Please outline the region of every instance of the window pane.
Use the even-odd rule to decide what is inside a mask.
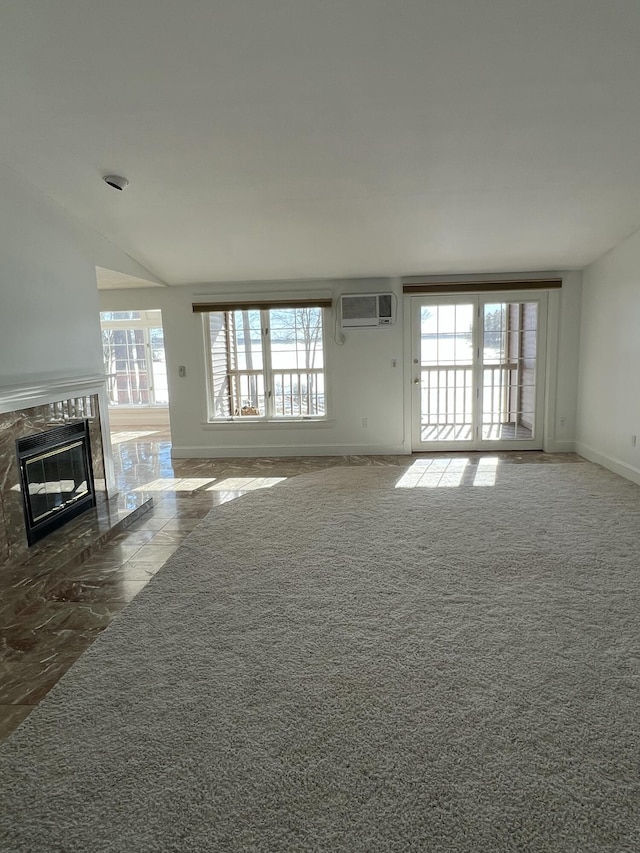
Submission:
[[[317,372],[308,373],[303,371],[296,372],[292,371],[280,372],[273,372],[274,415],[288,417],[315,416],[321,416],[325,414],[324,374]]]
[[[151,401],[144,330],[140,329],[115,330],[103,329],[102,334],[105,371],[109,374],[108,383],[109,400],[112,405],[149,405]]]
[[[298,308],[296,309],[271,309],[270,314],[270,339],[272,366],[274,370],[296,370],[306,368],[322,368],[324,364],[322,325],[322,308]]]
[[[237,416],[248,417],[262,417],[265,413],[265,397],[264,376],[260,374],[247,374],[238,372],[231,376],[231,385],[235,402],[233,414]]]
[[[263,417],[265,413],[265,388],[261,312],[257,310],[238,310],[227,312],[209,312],[210,364],[212,379],[212,419],[227,419],[231,417]]]
[[[423,307],[421,314],[421,362],[423,366],[437,366],[441,367],[451,365],[462,366],[472,363],[472,340],[473,306],[465,304],[444,304],[429,308]]]
[[[155,404],[168,405],[168,392],[161,311],[157,309],[144,310],[100,312],[104,360],[106,373],[112,375],[108,381],[110,405],[123,405],[150,406]],[[127,320],[137,320],[129,325]]]
[[[208,315],[212,380],[212,419],[321,416],[325,414],[324,364],[322,318],[322,308],[302,308],[297,309],[273,309],[267,312],[255,310],[235,310],[227,312],[212,312]],[[264,340],[269,341],[271,373],[266,373]]]
[[[324,363],[322,317],[322,308],[274,309],[270,310],[270,345],[272,369],[273,416],[280,417],[324,416],[325,412]]]
[[[240,370],[263,370],[261,314],[260,310],[239,310],[233,312],[233,329],[235,336],[234,367]]]
[[[490,363],[494,363],[498,364],[504,361],[506,334],[506,325],[505,304],[486,304],[484,308],[483,331],[483,360],[485,364]]]
[[[212,405],[214,418],[229,418],[233,413],[230,382],[229,377],[229,336],[227,322],[227,314],[223,312],[213,312],[208,315],[209,323],[210,353],[210,368],[212,372],[212,390],[213,394]]]
[[[168,387],[164,344],[163,329],[159,327],[149,329],[152,362],[154,401],[157,404],[168,404]]]

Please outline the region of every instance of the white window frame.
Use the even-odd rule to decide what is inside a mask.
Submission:
[[[163,329],[161,309],[146,310],[136,309],[130,309],[129,313],[139,313],[140,319],[134,319],[102,320],[102,313],[119,313],[119,311],[100,312],[101,337],[103,331],[141,330],[143,334],[143,345],[145,349],[145,353],[147,368],[149,402],[137,404],[133,403],[113,403],[109,398],[109,406],[115,410],[131,410],[135,411],[147,409],[164,409],[168,408],[168,402],[155,402],[155,383],[153,367],[153,349],[150,338],[150,330],[159,328]],[[166,350],[165,352],[165,365],[166,363]]]
[[[207,421],[208,425],[242,424],[246,425],[254,424],[321,423],[329,421],[329,405],[327,385],[327,349],[326,345],[327,307],[317,306],[321,313],[322,326],[321,335],[323,368],[297,368],[289,370],[274,370],[272,366],[272,358],[270,332],[270,312],[272,308],[253,309],[260,310],[261,320],[262,369],[241,369],[227,371],[229,376],[233,374],[240,376],[256,375],[264,378],[265,401],[264,414],[256,415],[245,415],[215,416],[214,407],[214,378],[211,357],[212,344],[211,339],[209,313],[218,313],[214,310],[202,313],[202,317],[205,349],[205,360],[207,391]],[[324,414],[315,415],[303,414],[278,414],[275,410],[276,403],[273,386],[273,375],[288,374],[293,375],[315,374],[323,376],[324,385]],[[243,310],[240,305],[236,310]],[[229,313],[225,311],[219,313]]]

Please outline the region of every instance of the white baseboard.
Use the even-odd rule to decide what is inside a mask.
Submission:
[[[576,452],[590,461],[600,465],[617,474],[637,484],[640,484],[640,469],[608,455],[601,453],[593,448],[581,442],[576,442]]]
[[[411,451],[402,445],[299,445],[235,446],[219,447],[205,446],[179,446],[173,445],[172,450],[172,458],[200,458],[263,457],[318,456],[386,455],[408,455]]]
[[[221,447],[203,446],[173,445],[171,454],[173,458],[193,459],[198,458],[240,458],[308,456],[411,455],[411,448],[403,445],[324,445],[271,445],[253,446],[245,445]],[[574,441],[551,441],[545,447],[543,452],[562,453],[578,452]]]

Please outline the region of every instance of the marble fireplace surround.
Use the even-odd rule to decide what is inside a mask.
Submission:
[[[109,434],[108,411],[104,375],[85,375],[72,377],[43,377],[0,387],[0,567],[19,564],[29,558],[35,549],[28,547],[25,527],[21,492],[15,487],[21,482],[16,451],[16,440],[80,418],[88,420],[95,484],[97,505],[104,504],[117,493],[115,481]],[[64,527],[58,532],[64,535]]]

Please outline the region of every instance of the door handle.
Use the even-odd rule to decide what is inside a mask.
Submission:
[[[418,378],[414,378],[413,382],[415,383],[413,384],[418,384],[420,383],[420,379]]]

